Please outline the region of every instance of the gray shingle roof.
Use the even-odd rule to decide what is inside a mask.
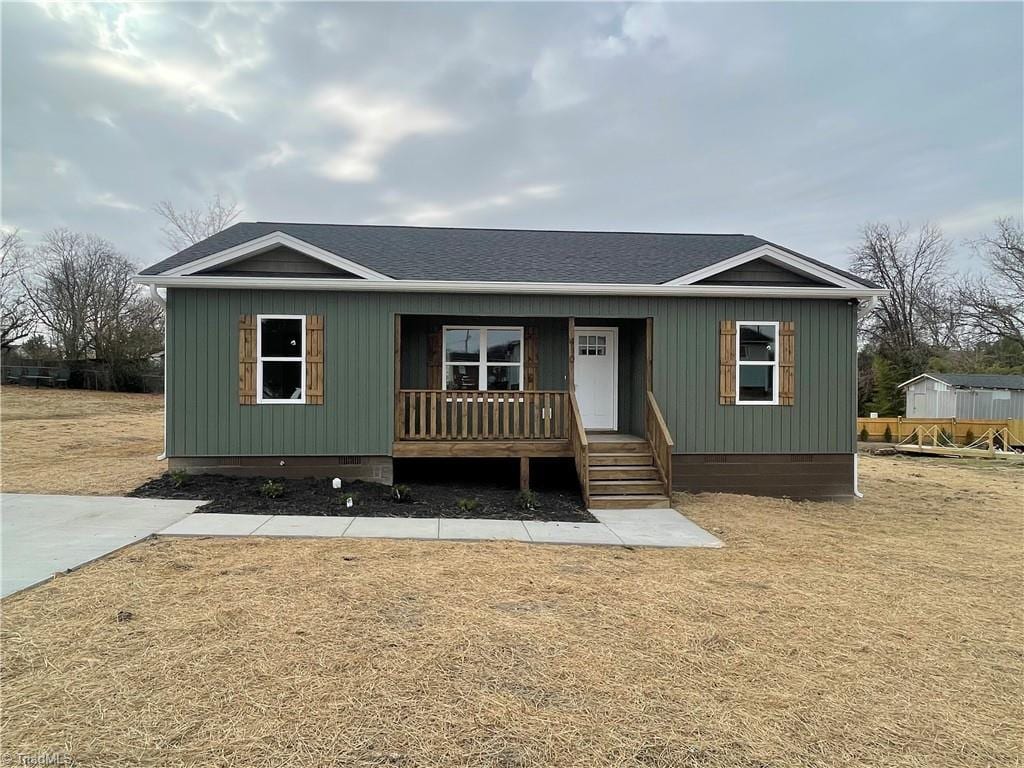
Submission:
[[[155,275],[278,230],[395,279],[427,280],[660,284],[765,244],[775,245],[759,237],[740,234],[685,234],[448,228],[255,222],[239,223],[142,271],[142,275]],[[849,277],[870,288],[877,286],[795,252],[782,249]]]
[[[1024,375],[976,374],[962,374],[928,373],[928,375],[953,387],[966,388],[1024,390]]]

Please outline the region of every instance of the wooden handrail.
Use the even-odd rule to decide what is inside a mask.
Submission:
[[[396,434],[398,440],[568,440],[569,406],[567,392],[554,390],[496,390],[492,391],[458,390],[401,390],[397,393]]]
[[[570,415],[569,436],[584,504],[589,507],[589,443],[574,390],[569,392]]]
[[[672,450],[674,443],[654,395],[653,391],[647,391],[646,395],[645,423],[646,437],[651,446],[657,468],[665,489],[665,495],[671,499],[672,487]]]

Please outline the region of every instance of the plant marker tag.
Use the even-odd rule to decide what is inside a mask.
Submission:
[[[335,477],[332,481],[332,485],[334,489],[340,489],[341,487],[341,482],[340,478]]]
[[[346,507],[349,508],[353,507],[353,499],[349,496],[346,500]]]

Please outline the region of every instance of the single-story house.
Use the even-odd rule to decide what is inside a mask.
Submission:
[[[990,420],[1024,419],[1024,375],[968,374],[922,373],[900,384],[897,388],[905,390],[907,418],[946,418]]]
[[[736,492],[814,498],[850,496],[855,493],[856,333],[857,314],[885,290],[841,270],[754,236],[443,228],[254,222],[237,224],[142,271],[136,279],[166,303],[166,452],[170,467],[200,472],[342,476],[392,482],[394,459],[481,457],[519,459],[522,484],[528,483],[531,458],[561,457],[592,507],[666,506],[671,490]]]

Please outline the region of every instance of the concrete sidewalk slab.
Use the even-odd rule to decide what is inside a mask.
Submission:
[[[631,510],[592,510],[592,514],[616,534],[623,544],[634,546],[669,547],[705,547],[716,548],[724,546],[721,541],[674,510],[670,509],[633,509]]]
[[[188,516],[202,501],[145,499],[116,497],[15,494],[0,494],[0,532],[2,559],[0,571],[0,594],[5,596],[50,578],[53,574],[75,568],[146,537]]]
[[[244,536],[252,534],[262,526],[271,520],[274,516],[266,515],[211,513],[197,513],[161,531],[162,535],[217,536]]]
[[[258,529],[254,535],[261,536],[323,537],[342,537],[355,518],[352,517],[302,516],[294,515],[276,515]]]
[[[532,541],[540,543],[581,544],[603,544],[618,545],[622,543],[613,531],[602,523],[581,523],[559,522],[525,521],[524,525]]]
[[[398,518],[376,517],[356,517],[345,533],[345,537],[374,538],[422,539],[437,539],[439,530],[439,518]]]
[[[440,519],[439,528],[439,538],[453,540],[500,540],[531,541],[523,521],[480,519]]]

